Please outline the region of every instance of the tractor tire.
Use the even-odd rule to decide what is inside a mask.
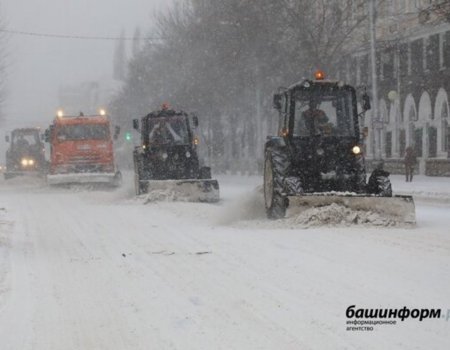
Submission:
[[[199,170],[199,179],[211,179],[211,168],[209,167],[201,167]]]
[[[371,175],[368,182],[367,187],[369,193],[374,194],[378,196],[385,197],[392,197],[392,186],[389,177],[389,173],[383,170],[374,170]]]
[[[284,179],[286,178],[289,162],[288,154],[279,149],[268,149],[265,156],[264,171],[264,198],[267,217],[270,219],[280,219],[285,217],[288,202],[284,187]]]
[[[378,194],[383,197],[392,197],[392,186],[389,177],[385,176],[379,176],[378,178],[377,176],[378,188]]]
[[[136,173],[134,175],[134,180],[135,192],[136,196],[138,196],[142,194],[142,190],[141,188],[139,175],[140,174]]]
[[[141,183],[142,177],[142,167],[140,158],[136,153],[134,156],[134,176],[135,194],[138,196],[144,193],[147,193],[147,186],[145,186]]]

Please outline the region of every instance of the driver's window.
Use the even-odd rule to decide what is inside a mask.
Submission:
[[[309,136],[310,134],[306,126],[305,119],[306,118],[301,118],[304,114],[309,108],[307,101],[296,101],[295,108],[295,119],[294,132],[294,136]]]
[[[331,98],[323,99],[322,100],[316,97],[312,99],[297,100],[295,106],[295,115],[294,136],[305,136],[318,135],[331,136],[334,132],[336,125],[337,116],[336,107],[336,100]]]
[[[336,100],[332,99],[334,100],[326,101],[322,101],[319,106],[318,108],[323,111],[324,111],[328,119],[328,123],[335,127],[337,118],[336,115]]]

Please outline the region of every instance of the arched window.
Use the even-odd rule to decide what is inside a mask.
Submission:
[[[444,101],[442,106],[441,113],[442,126],[443,134],[443,150],[449,152],[450,155],[450,135],[449,116],[448,105],[446,101]]]
[[[415,109],[414,108],[410,108],[409,112],[408,117],[410,121],[415,121],[419,120],[417,118],[417,114]]]

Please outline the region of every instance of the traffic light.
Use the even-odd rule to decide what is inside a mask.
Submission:
[[[125,135],[125,140],[127,141],[131,141],[132,139],[132,137],[131,132],[126,132]]]

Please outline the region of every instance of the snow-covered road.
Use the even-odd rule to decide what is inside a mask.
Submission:
[[[250,177],[226,177],[221,179],[222,202],[218,204],[182,203],[151,203],[144,205],[142,199],[135,199],[130,183],[116,191],[48,188],[38,181],[0,183],[0,237],[0,350],[134,349],[450,349],[450,323],[442,319],[406,320],[395,325],[376,326],[373,332],[347,332],[345,311],[351,304],[363,308],[450,308],[450,207],[444,203],[419,202],[417,206],[417,228],[327,227],[303,229],[266,221],[253,191],[259,179]]]

